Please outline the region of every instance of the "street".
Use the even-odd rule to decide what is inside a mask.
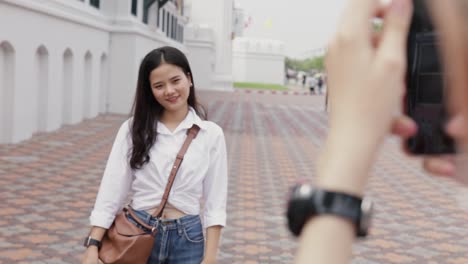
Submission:
[[[234,92],[218,92],[198,91],[198,97],[208,109],[208,118],[223,127],[227,142],[229,170],[228,224],[223,233],[218,263],[291,263],[298,243],[286,229],[285,204],[289,188],[300,178],[314,183],[317,156],[327,134],[327,116],[324,110],[324,95],[289,94],[238,90]],[[124,115],[105,114],[73,126],[66,126],[56,132],[37,134],[30,140],[11,145],[0,145],[0,219],[0,263],[78,263],[84,251],[82,243],[89,230],[88,219],[113,140],[121,123],[128,117]],[[389,138],[377,158],[367,194],[375,201],[375,212],[370,237],[355,244],[353,263],[468,263],[468,212],[461,209],[457,202],[461,187],[450,181],[427,176],[420,168],[420,162],[401,153],[399,139]],[[365,141],[365,138],[350,138],[349,140]],[[342,150],[352,152],[352,148]]]

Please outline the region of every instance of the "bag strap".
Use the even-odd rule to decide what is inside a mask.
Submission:
[[[158,218],[162,216],[163,211],[167,203],[170,191],[174,182],[177,173],[183,160],[185,154],[192,141],[197,135],[200,129],[195,123],[187,132],[187,137],[179,152],[178,153],[170,174],[169,179],[164,192],[163,197],[160,204],[158,209],[151,215]]]

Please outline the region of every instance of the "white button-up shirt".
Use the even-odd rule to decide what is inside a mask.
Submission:
[[[129,162],[128,153],[132,146],[132,140],[129,131],[131,119],[124,122],[120,128],[113,145],[101,183],[94,207],[90,217],[91,225],[105,228],[109,228],[113,221],[117,212],[122,208],[130,194],[132,199],[131,206],[137,210],[147,210],[157,207],[161,201],[169,176],[177,154],[186,138],[187,131],[194,123],[200,127],[200,131],[189,147],[177,174],[169,196],[168,202],[177,209],[189,215],[195,215],[200,214],[200,201],[204,203],[203,220],[205,228],[216,225],[226,226],[227,174],[227,156],[224,135],[221,127],[211,121],[202,121],[191,107],[189,113],[176,129],[172,132],[163,124],[158,121],[156,142],[149,152],[150,161],[138,170],[131,170]]]

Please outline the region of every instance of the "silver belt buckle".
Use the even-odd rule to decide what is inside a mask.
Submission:
[[[158,227],[159,225],[159,221],[161,220],[157,219],[156,219],[155,223],[152,227],[151,232],[154,236],[155,235]]]

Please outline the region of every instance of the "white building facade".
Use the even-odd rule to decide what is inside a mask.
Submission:
[[[199,63],[193,67],[202,70],[212,72],[213,77],[202,82],[208,88],[216,90],[232,90],[232,39],[234,38],[233,27],[233,18],[234,4],[233,0],[193,0],[187,9],[191,14],[190,19],[189,30],[192,32],[188,34],[186,43],[189,50],[193,50],[196,57],[190,57],[191,61]],[[194,72],[194,73],[204,77],[203,72]],[[206,56],[207,52],[213,56]]]
[[[280,41],[276,40],[260,39],[244,38],[236,38],[233,43],[233,69],[234,81],[239,82],[273,84],[284,85],[285,79],[285,63],[284,44]]]
[[[232,2],[214,1],[201,3],[205,9],[198,7],[199,1],[165,0],[46,0],[39,1],[23,0],[0,0],[0,144],[15,143],[30,138],[34,133],[53,131],[64,125],[78,123],[85,119],[95,117],[100,113],[110,112],[129,114],[133,100],[139,64],[145,55],[152,49],[167,45],[179,48],[188,55],[194,72],[195,81],[200,80],[201,86],[196,83],[197,88],[227,90],[232,89],[232,69],[224,64],[232,64],[231,54],[224,51],[231,50],[230,36],[232,31],[232,22],[225,24],[225,17],[220,14],[205,22],[203,27],[204,33],[197,35],[194,30],[203,28],[196,23],[201,15],[195,12],[206,13],[206,4],[212,4],[213,12],[223,12],[229,18],[232,13]],[[223,56],[230,56],[226,61],[219,59]]]

